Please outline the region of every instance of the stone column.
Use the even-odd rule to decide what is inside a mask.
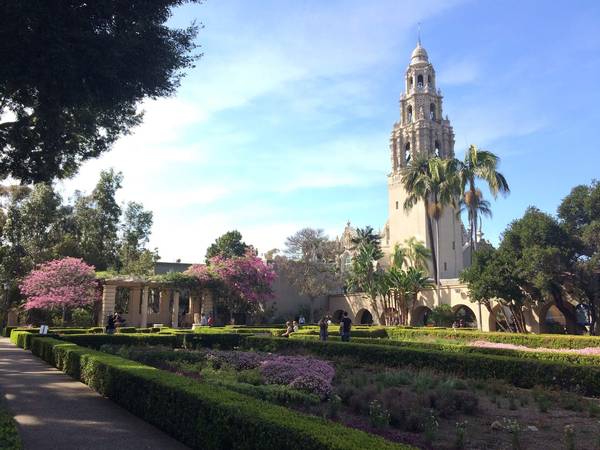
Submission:
[[[165,289],[159,289],[159,313],[158,315],[160,323],[161,323],[167,326],[170,318],[169,303],[169,291]]]
[[[180,294],[178,290],[174,290],[173,295],[173,300],[172,321],[172,327],[174,328],[178,328],[179,324],[179,298]]]
[[[142,297],[141,310],[141,314],[140,327],[145,328],[143,327],[147,327],[147,313],[148,307],[149,287],[144,285],[143,290]]]
[[[104,327],[107,323],[107,316],[112,315],[114,311],[116,296],[116,286],[112,285],[106,285],[106,283],[103,287],[102,303],[100,323]]]

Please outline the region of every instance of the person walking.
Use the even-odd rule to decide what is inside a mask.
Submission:
[[[325,316],[318,322],[319,328],[319,333],[321,342],[322,341],[327,341],[328,335],[328,331],[329,321],[327,316]]]
[[[115,330],[115,320],[113,315],[109,315],[107,319],[106,332],[108,334],[114,334]]]
[[[343,316],[343,317],[340,322],[340,330],[341,340],[344,342],[349,342],[350,340],[350,335],[352,322],[350,318],[348,317],[348,313],[344,311]]]

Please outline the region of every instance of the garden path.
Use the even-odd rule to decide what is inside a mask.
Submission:
[[[6,338],[0,338],[0,390],[9,409],[14,415],[17,422],[25,450],[69,450],[124,449],[139,450],[143,449],[182,450],[188,448],[153,426],[128,412],[116,404],[101,396],[84,384],[77,381],[45,363],[30,353],[15,346]]]

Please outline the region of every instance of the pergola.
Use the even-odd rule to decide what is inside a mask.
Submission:
[[[161,324],[173,327],[190,326],[195,323],[199,323],[201,313],[208,315],[214,314],[214,305],[212,292],[209,288],[199,289],[192,289],[170,282],[156,281],[132,277],[115,277],[103,280],[103,289],[100,322],[101,327],[106,325],[108,316],[117,311],[126,322],[128,326],[146,327],[153,324]]]

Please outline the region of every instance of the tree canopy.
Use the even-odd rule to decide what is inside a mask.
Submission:
[[[25,309],[62,309],[64,318],[64,312],[68,309],[80,306],[87,306],[99,299],[99,293],[95,275],[94,267],[86,264],[83,260],[69,257],[43,263],[25,277],[19,288],[28,300],[25,304]]]
[[[24,183],[47,181],[73,175],[81,163],[108,150],[115,141],[141,122],[140,103],[145,99],[154,99],[171,95],[178,86],[184,69],[191,67],[198,56],[194,52],[198,28],[194,23],[185,29],[166,26],[174,7],[199,0],[129,0],[125,1],[107,0],[88,1],[76,0],[58,0],[50,2],[4,1],[0,8],[0,121],[0,177],[12,176]]]
[[[214,243],[209,246],[206,253],[206,261],[208,265],[211,259],[217,256],[224,258],[231,258],[244,256],[249,248],[249,246],[242,241],[242,236],[240,232],[236,230],[231,230],[216,239]]]

